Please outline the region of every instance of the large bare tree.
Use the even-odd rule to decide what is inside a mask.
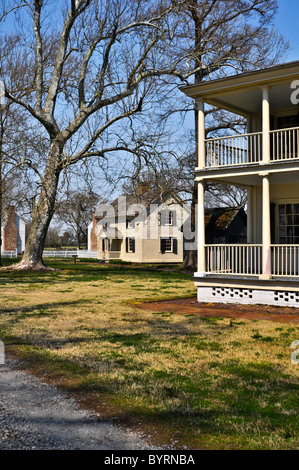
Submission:
[[[66,169],[80,161],[94,158],[109,159],[117,153],[120,161],[124,154],[142,155],[143,142],[137,139],[131,142],[124,139],[125,122],[129,126],[135,116],[145,109],[155,90],[182,82],[186,83],[194,75],[197,82],[221,71],[266,63],[264,59],[268,52],[273,51],[273,43],[268,25],[276,9],[276,0],[68,0],[56,2],[44,0],[3,0],[2,22],[11,25],[13,15],[17,34],[14,39],[14,47],[10,55],[11,69],[23,71],[16,83],[6,82],[6,97],[26,111],[40,127],[39,134],[48,140],[48,147],[35,169],[40,179],[41,189],[22,261],[14,268],[19,269],[44,269],[42,255],[46,234],[55,210],[55,204],[60,176]]]
[[[119,122],[141,111],[154,79],[171,75],[185,81],[193,72],[188,64],[192,51],[185,52],[179,37],[175,34],[180,24],[180,13],[185,2],[161,0],[73,0],[55,3],[45,0],[25,1],[4,2],[2,21],[11,21],[10,15],[14,15],[19,38],[13,56],[27,65],[23,78],[15,88],[6,85],[6,97],[27,111],[42,126],[40,131],[47,135],[49,143],[47,152],[44,156],[44,169],[41,178],[41,191],[34,215],[23,258],[16,268],[21,269],[43,269],[42,254],[47,230],[55,209],[55,203],[60,175],[68,167],[83,159],[94,157],[104,157],[112,152],[134,152],[130,145],[117,138],[117,131],[111,138],[112,128],[116,129]]]

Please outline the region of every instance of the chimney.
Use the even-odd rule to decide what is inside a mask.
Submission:
[[[17,248],[17,244],[18,236],[17,227],[15,221],[15,207],[13,206],[8,206],[6,213],[6,221],[5,225],[3,229],[3,251],[15,251]]]
[[[93,225],[90,234],[90,247],[91,251],[97,251],[97,238],[95,233],[95,229],[97,222],[95,215],[94,213],[93,215],[93,221],[92,219]]]

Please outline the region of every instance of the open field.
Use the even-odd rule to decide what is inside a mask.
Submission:
[[[291,343],[299,338],[299,329],[297,325],[262,320],[234,319],[168,312],[155,312],[133,306],[135,302],[193,296],[195,292],[191,276],[177,272],[164,272],[131,266],[102,265],[92,262],[46,261],[60,271],[41,273],[0,273],[1,302],[0,307],[0,337],[10,352],[24,359],[28,368],[48,381],[53,381],[76,396],[85,406],[145,431],[152,436],[154,442],[164,443],[177,441],[177,448],[254,449],[296,449],[299,442],[298,416],[299,366],[291,363]]]

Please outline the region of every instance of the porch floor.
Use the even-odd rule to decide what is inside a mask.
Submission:
[[[151,302],[144,302],[136,306],[136,307],[149,310],[155,312],[173,312],[185,315],[189,314],[197,315],[201,317],[214,317],[233,318],[253,320],[264,320],[295,324],[299,324],[299,309],[288,307],[279,307],[259,305],[221,304],[217,303],[214,304],[198,303],[196,297],[188,298]]]
[[[260,281],[259,276],[234,275],[232,274],[221,274],[209,273],[204,276],[204,277],[199,279],[220,279],[239,280],[256,281]],[[273,276],[268,280],[265,281],[268,282],[275,282],[292,283],[296,283],[299,287],[299,277],[289,277]]]

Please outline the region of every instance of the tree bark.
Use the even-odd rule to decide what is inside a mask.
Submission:
[[[33,218],[29,236],[27,240],[23,257],[21,261],[13,266],[10,266],[6,269],[27,270],[52,270],[49,268],[44,265],[42,257],[46,238],[49,225],[54,214],[58,183],[61,170],[60,171],[59,165],[60,157],[62,153],[63,145],[56,140],[51,143],[47,167],[46,168],[41,191],[37,206]]]

